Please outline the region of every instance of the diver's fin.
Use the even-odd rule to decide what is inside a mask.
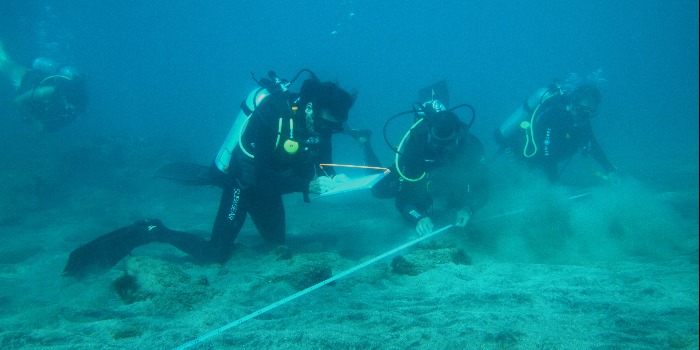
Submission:
[[[210,167],[186,162],[176,162],[174,163],[169,163],[164,165],[156,171],[155,176],[176,182],[181,184],[192,185],[215,185],[216,182],[211,175]]]
[[[418,101],[422,103],[428,101],[439,100],[445,107],[449,108],[449,95],[446,80],[442,80],[438,82],[421,89],[418,93]]]
[[[155,219],[139,220],[132,225],[112,231],[93,240],[81,246],[70,253],[68,260],[62,274],[68,276],[81,277],[91,272],[98,272],[109,269],[130,253],[132,249],[142,245],[156,241],[156,235],[159,230],[166,229],[159,220]]]

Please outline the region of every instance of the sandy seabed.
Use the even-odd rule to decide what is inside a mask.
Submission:
[[[416,238],[394,209],[392,201],[375,199],[365,190],[302,202],[300,195],[286,195],[288,244],[284,249],[265,246],[249,221],[240,234],[235,253],[226,264],[198,265],[174,248],[159,243],[140,247],[112,269],[78,280],[60,275],[70,251],[101,234],[144,217],[158,217],[170,228],[201,233],[206,238],[218,204],[219,189],[204,187],[186,187],[145,176],[149,169],[122,173],[132,180],[125,183],[83,183],[55,202],[38,194],[49,184],[5,173],[0,258],[0,349],[173,349],[223,327],[229,328],[191,346],[195,349],[650,349],[698,349],[698,243],[697,188],[678,190],[654,190],[642,182],[629,178],[616,187],[602,185],[584,189],[537,184],[526,186],[511,181],[495,188],[488,205],[476,214],[467,228],[448,230],[288,302],[279,301]],[[437,204],[435,220],[439,227],[451,224],[450,212],[441,212]],[[239,319],[277,302],[279,306],[230,327]]]

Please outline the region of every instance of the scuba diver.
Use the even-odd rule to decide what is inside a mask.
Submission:
[[[608,159],[594,136],[590,121],[596,114],[601,98],[600,90],[590,82],[567,82],[564,88],[556,83],[549,87],[539,89],[505,121],[495,131],[494,136],[503,153],[514,154],[531,166],[543,170],[550,182],[556,182],[572,157],[580,151],[584,155],[590,153],[606,172],[603,178],[612,182],[617,182],[616,169]]]
[[[33,125],[40,131],[55,131],[72,122],[79,115],[85,111],[88,99],[84,75],[79,73],[74,67],[57,63],[45,57],[36,58],[33,62],[31,69],[23,67],[10,58],[0,42],[0,73],[8,79],[16,89],[16,96],[14,101],[21,114],[23,120]]]
[[[270,78],[257,81],[261,88],[253,90],[245,100],[230,132],[211,166],[186,166],[181,163],[171,165],[157,175],[185,183],[215,185],[224,189],[209,241],[195,234],[168,229],[158,219],[146,219],[106,234],[78,248],[71,253],[64,269],[64,275],[79,276],[96,268],[110,268],[137,246],[155,242],[167,243],[190,255],[202,263],[225,263],[234,249],[234,242],[248,215],[265,241],[274,245],[283,245],[285,241],[285,212],[282,195],[299,191],[308,203],[308,193],[319,194],[334,188],[334,181],[325,172],[317,173],[319,164],[331,162],[332,151],[331,146],[332,135],[341,131],[356,97],[331,82],[321,82],[311,70],[303,69],[290,81],[279,79],[273,71],[268,74]],[[311,76],[304,81],[298,93],[288,90],[303,72]]]
[[[430,95],[429,100],[421,104],[416,103],[412,111],[402,112],[390,118],[384,126],[385,139],[389,146],[396,154],[391,173],[378,182],[372,189],[373,196],[380,198],[394,198],[396,208],[408,222],[415,225],[416,234],[423,235],[432,232],[435,227],[432,219],[434,199],[442,198],[455,214],[455,226],[465,227],[474,212],[484,206],[488,198],[488,182],[483,145],[480,140],[469,132],[475,116],[474,110],[470,105],[462,104],[450,109],[446,108],[448,97],[445,82],[441,81],[428,88]],[[414,122],[397,147],[393,146],[386,136],[387,125],[394,119],[405,114],[414,114]],[[461,108],[468,108],[472,113],[472,119],[468,124],[461,121],[454,111]],[[425,95],[425,88],[420,95]]]

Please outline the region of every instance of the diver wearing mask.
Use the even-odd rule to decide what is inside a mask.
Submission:
[[[230,161],[220,168],[218,159],[201,181],[220,186],[223,190],[210,239],[206,240],[199,235],[169,229],[158,219],[141,220],[133,224],[106,234],[80,247],[72,252],[64,269],[64,275],[81,275],[95,267],[107,268],[113,266],[133,249],[143,244],[159,242],[170,244],[204,263],[223,263],[228,260],[234,248],[234,243],[249,214],[264,241],[274,245],[283,245],[285,241],[285,211],[282,195],[299,191],[308,200],[308,193],[322,193],[333,188],[335,184],[331,177],[316,172],[319,164],[332,162],[331,138],[333,134],[340,131],[356,98],[333,83],[319,81],[313,73],[304,69],[313,76],[305,81],[298,93],[289,92],[286,87],[291,83],[263,84],[266,94],[247,116],[245,127],[230,154]]]
[[[615,175],[616,169],[609,160],[595,137],[590,120],[596,116],[601,97],[600,91],[593,84],[583,83],[567,90],[562,90],[557,87],[553,87],[541,94],[544,98],[538,98],[539,102],[524,114],[527,120],[521,123],[515,119],[515,123],[507,121],[495,132],[496,140],[505,152],[515,154],[532,167],[541,169],[552,183],[558,181],[564,169],[573,156],[580,152],[584,155],[591,154],[600,165],[605,173],[604,178],[614,183],[620,180]]]
[[[42,57],[34,59],[31,69],[20,65],[9,56],[2,42],[0,42],[0,75],[8,79],[17,92],[14,101],[21,114],[23,120],[35,126],[38,131],[54,131],[70,123],[79,115],[85,112],[88,99],[84,75],[71,66],[59,64],[50,59]]]
[[[464,105],[448,110],[440,102],[435,100],[424,104],[415,114],[415,122],[400,144],[397,148],[390,146],[397,153],[392,172],[373,187],[372,191],[375,197],[383,198],[394,197],[396,208],[408,222],[415,225],[416,234],[423,235],[434,231],[434,224],[432,218],[434,200],[438,198],[444,199],[448,209],[454,212],[454,225],[463,228],[474,213],[485,204],[488,198],[488,183],[483,145],[469,130],[470,125],[462,122],[453,110]]]
[[[80,73],[73,66],[60,65],[47,58],[38,58],[33,61],[32,69],[26,71],[20,82],[15,99],[15,103],[22,115],[23,120],[36,126],[38,131],[55,131],[69,124],[85,111],[88,100],[84,75]]]

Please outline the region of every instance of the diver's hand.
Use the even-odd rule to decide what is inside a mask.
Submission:
[[[471,217],[471,215],[469,211],[462,209],[461,209],[456,212],[456,217],[455,226],[460,227],[465,227],[469,221]]]
[[[336,185],[335,181],[331,178],[327,176],[320,176],[312,180],[309,184],[309,192],[316,194],[321,194],[333,189]]]
[[[419,236],[422,236],[429,233],[433,232],[434,226],[431,219],[428,217],[422,217],[416,224],[416,231]]]

